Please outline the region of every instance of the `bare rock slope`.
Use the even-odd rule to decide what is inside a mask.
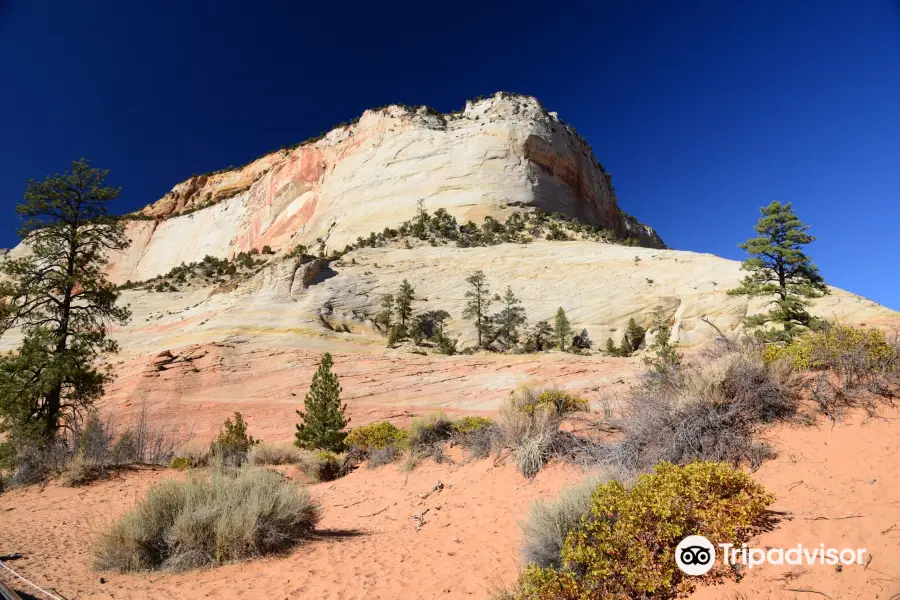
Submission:
[[[609,178],[581,137],[532,98],[499,93],[451,115],[394,106],[365,112],[357,122],[336,128],[318,140],[267,155],[242,168],[189,179],[140,212],[127,226],[132,245],[125,253],[111,257],[111,276],[116,282],[144,281],[206,257],[229,259],[270,246],[264,265],[251,262],[227,283],[212,278],[166,291],[155,286],[125,291],[122,299],[133,307],[134,319],[114,332],[124,351],[115,364],[119,377],[108,393],[114,406],[135,408],[142,403],[195,416],[205,411],[212,428],[231,407],[245,410],[277,437],[291,434],[282,424],[293,418],[297,390],[302,391],[321,351],[332,351],[354,414],[383,415],[400,406],[434,404],[471,410],[490,410],[520,380],[537,376],[589,392],[614,384],[639,364],[633,359],[558,354],[443,356],[413,348],[388,349],[373,320],[383,294],[394,293],[404,278],[415,287],[414,313],[442,309],[451,313],[447,328],[462,349],[475,341],[473,326],[462,318],[468,274],[483,269],[492,292],[502,293],[508,285],[523,302],[530,323],[550,318],[561,305],[577,330],[586,329],[596,345],[620,340],[630,318],[646,326],[655,310],[662,310],[674,325],[674,335],[685,348],[712,338],[714,325],[727,334],[738,330],[744,317],[761,310],[761,303],[726,294],[741,278],[739,263],[705,254],[667,250],[655,232],[621,212]],[[311,260],[292,251],[299,243],[325,255],[414,216],[420,198],[429,212],[443,208],[459,221],[505,220],[510,214],[533,209],[560,213],[641,244],[641,248],[588,240],[511,243],[474,247],[421,243],[356,248],[336,260]],[[815,314],[853,324],[897,324],[898,313],[836,288],[813,305]],[[14,336],[4,336],[3,347],[16,343]]]

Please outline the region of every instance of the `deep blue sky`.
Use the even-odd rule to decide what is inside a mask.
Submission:
[[[775,199],[791,202],[819,239],[809,250],[828,281],[900,310],[900,26],[900,7],[896,0],[834,1],[679,2],[489,3],[370,2],[368,8],[343,2],[164,2],[53,2],[0,0],[0,248],[16,244],[14,204],[20,200],[27,180],[67,169],[71,160],[83,156],[112,171],[111,182],[123,186],[122,213],[155,200],[188,175],[243,162],[269,150],[310,137],[373,106],[390,103],[427,104],[445,112],[461,108],[467,98],[502,90],[532,94],[579,130],[612,175],[622,208],[657,228],[669,246],[741,259],[737,244],[750,236],[760,207]]]

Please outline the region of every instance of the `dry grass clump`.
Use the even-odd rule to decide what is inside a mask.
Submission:
[[[757,350],[749,348],[727,350],[703,366],[682,366],[667,373],[665,377],[652,377],[630,390],[624,401],[624,413],[621,423],[623,438],[612,450],[612,460],[629,469],[646,470],[663,461],[683,463],[699,459],[733,463],[749,462],[754,467],[771,455],[771,449],[756,439],[762,424],[792,417],[797,410],[799,381],[791,367],[783,362],[765,363]]]
[[[136,507],[101,535],[94,559],[95,568],[122,572],[157,570],[183,570],[248,559],[286,550],[307,538],[320,518],[320,509],[309,497],[305,489],[298,487],[279,474],[269,470],[245,467],[228,472],[218,469],[201,473],[193,473],[184,481],[166,480],[152,487]]]
[[[337,454],[333,452],[324,450],[300,454],[299,462],[300,469],[307,475],[316,481],[331,481],[346,475],[350,468],[350,462],[346,454]]]
[[[252,465],[258,466],[292,464],[300,462],[300,450],[291,444],[278,444],[266,442],[262,442],[252,447],[251,447],[248,453],[248,462]]]
[[[611,480],[617,480],[629,485],[633,477],[630,473],[606,467],[602,472],[592,474],[580,482],[564,487],[556,498],[536,501],[531,505],[527,519],[519,524],[523,539],[523,546],[522,550],[524,562],[542,567],[560,567],[562,550],[567,537],[590,511],[593,491],[601,484]]]
[[[488,418],[480,416],[466,416],[455,422],[452,428],[452,438],[453,442],[468,450],[470,458],[475,459],[487,458],[491,453],[500,451],[501,432],[496,422]]]
[[[559,428],[562,421],[562,416],[553,403],[539,401],[542,390],[526,384],[514,390],[501,406],[498,424],[503,444],[510,449],[519,471],[528,478],[536,475],[553,454],[554,444],[559,436]]]
[[[191,432],[185,433],[167,423],[153,423],[143,409],[137,420],[127,427],[116,427],[110,417],[102,418],[96,413],[88,414],[84,421],[74,423],[72,428],[62,433],[51,443],[42,445],[32,440],[23,440],[15,450],[15,455],[0,461],[0,469],[5,467],[11,474],[8,481],[12,485],[24,485],[38,483],[52,476],[59,476],[62,484],[70,486],[85,485],[96,479],[106,478],[111,470],[137,464],[167,465],[175,454],[175,449],[191,437]]]

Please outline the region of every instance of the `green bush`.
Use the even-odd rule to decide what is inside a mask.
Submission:
[[[474,433],[482,429],[496,426],[494,421],[486,417],[478,416],[466,416],[453,423],[451,427],[452,431],[455,435],[462,436]]]
[[[559,389],[548,389],[540,392],[537,399],[539,405],[553,405],[559,415],[564,415],[575,412],[588,412],[590,409],[588,401],[581,397]]]
[[[521,600],[609,598],[669,599],[690,593],[697,578],[687,580],[676,566],[674,552],[679,541],[687,535],[702,535],[714,544],[731,543],[738,547],[747,542],[763,523],[767,508],[775,498],[744,473],[726,464],[698,461],[684,466],[661,463],[652,473],[640,477],[630,490],[615,480],[598,486],[591,497],[590,512],[567,537],[561,553],[560,568],[528,566],[520,579],[517,596]],[[733,574],[719,562],[704,578],[708,580]]]
[[[101,535],[94,559],[96,568],[115,571],[182,570],[248,559],[282,551],[307,539],[320,517],[320,509],[309,497],[305,490],[274,471],[244,467],[231,474],[218,470],[208,473],[194,473],[183,481],[166,480],[150,488],[145,497],[129,512]]]
[[[220,456],[227,462],[239,465],[246,461],[248,450],[260,442],[247,433],[247,425],[240,412],[235,412],[233,416],[234,420],[227,418],[218,436],[211,445],[210,450],[211,454]]]
[[[355,451],[362,457],[369,456],[372,451],[394,446],[399,447],[405,446],[408,438],[408,432],[398,428],[389,422],[385,421],[362,426],[352,429],[345,440],[346,446]]]
[[[191,459],[187,457],[181,456],[172,458],[170,465],[169,465],[171,469],[180,470],[186,470],[192,467]]]
[[[840,325],[827,325],[823,331],[810,333],[797,337],[787,345],[768,345],[763,352],[763,358],[768,363],[781,359],[789,360],[795,369],[806,370],[819,370],[832,369],[839,370],[843,367],[858,366],[858,369],[876,371],[892,370],[897,368],[898,352],[888,341],[883,331],[871,328],[856,328]]]

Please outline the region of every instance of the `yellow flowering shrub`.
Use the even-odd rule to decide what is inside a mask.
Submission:
[[[402,446],[407,442],[408,432],[395,426],[390,422],[384,421],[354,428],[347,436],[345,440],[346,446],[359,452],[364,456],[373,450],[381,449],[391,446]]]
[[[692,590],[692,582],[684,578],[675,561],[675,550],[678,543],[687,535],[703,535],[715,545],[728,542],[738,546],[748,541],[774,497],[743,472],[725,463],[696,462],[681,466],[661,462],[652,473],[641,476],[630,489],[615,481],[599,485],[592,495],[590,512],[568,536],[562,551],[562,569],[530,567],[523,572],[517,591],[518,600],[571,600],[587,598],[670,598]],[[729,574],[719,561],[706,577],[725,576]]]

